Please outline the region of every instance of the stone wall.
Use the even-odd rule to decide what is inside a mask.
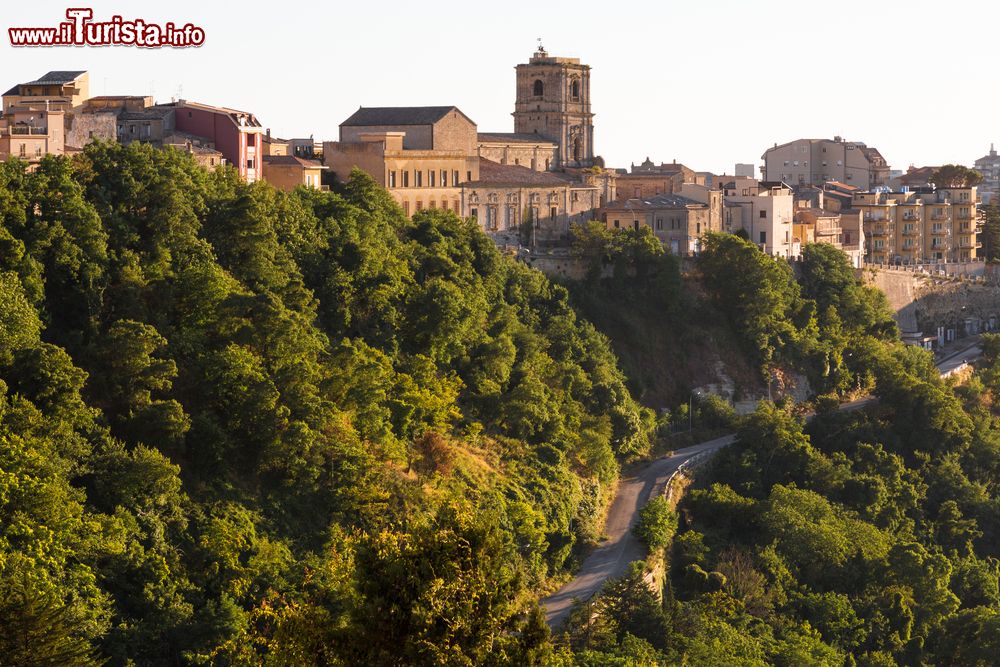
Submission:
[[[66,145],[81,148],[92,141],[101,140],[113,142],[117,140],[117,115],[113,113],[74,113],[68,120],[69,126],[65,141]]]
[[[1000,287],[994,284],[953,277],[931,276],[908,272],[866,268],[861,271],[864,281],[881,289],[886,295],[903,332],[922,332],[927,335],[936,335],[939,327],[954,330],[957,337],[995,329],[1000,321]]]

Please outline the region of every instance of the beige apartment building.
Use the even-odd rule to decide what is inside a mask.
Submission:
[[[85,71],[50,71],[38,79],[16,85],[2,95],[2,114],[0,118],[0,159],[14,157],[37,163],[46,154],[61,155],[66,152],[67,115],[89,97],[89,74]]]
[[[978,228],[977,192],[975,187],[962,188],[922,189],[905,192],[859,192],[854,194],[853,208],[862,213],[867,261],[881,263],[914,263],[944,261],[968,261],[977,259],[979,245],[976,236]]]
[[[832,139],[801,139],[780,145],[776,144],[762,155],[763,160],[762,175],[765,181],[783,182],[793,185],[820,185],[829,181],[839,181],[865,190],[888,184],[890,168],[877,149],[868,147],[864,143],[844,141],[841,137],[837,136]]]
[[[437,107],[405,107],[361,108],[340,125],[340,141],[323,143],[323,162],[340,182],[346,182],[356,166],[369,174],[392,194],[408,217],[425,208],[443,208],[462,214],[461,184],[479,179],[478,139],[476,125],[455,106]]]
[[[794,218],[794,197],[791,188],[786,183],[761,181],[745,177],[735,177],[722,184],[728,230],[734,233],[742,229],[753,243],[772,256],[793,257],[799,254],[801,246],[795,239],[793,226]],[[686,185],[682,187],[682,193],[691,191],[691,187]]]
[[[675,255],[687,255],[699,252],[701,248],[701,238],[710,231],[722,231],[723,214],[721,193],[714,191],[715,195],[710,197],[708,204],[686,196],[671,194],[662,194],[647,198],[629,199],[613,201],[602,207],[598,218],[610,229],[650,227],[657,238]]]

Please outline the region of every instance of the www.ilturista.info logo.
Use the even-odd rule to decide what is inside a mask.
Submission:
[[[205,33],[203,29],[190,23],[180,26],[170,21],[162,25],[148,22],[141,19],[127,20],[118,15],[112,16],[110,20],[101,22],[92,22],[93,12],[91,8],[70,8],[65,11],[68,21],[59,23],[57,27],[38,27],[8,28],[11,45],[16,47],[41,46],[135,46],[149,48],[171,47],[180,48],[201,46],[205,40]]]

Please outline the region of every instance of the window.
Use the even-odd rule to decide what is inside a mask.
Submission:
[[[255,143],[255,139],[256,135],[254,134],[247,134],[247,142],[246,142],[248,147],[252,147],[256,145]]]
[[[574,202],[578,202],[579,200],[579,193],[575,191],[571,193],[571,201]]]
[[[409,171],[405,169],[402,173],[402,187],[406,188],[409,187]]]
[[[423,209],[423,205],[421,200],[417,200],[415,205],[416,211],[420,211]]]
[[[448,170],[441,170],[440,174],[441,178],[441,187],[448,187]]]
[[[429,209],[433,210],[437,208],[436,203],[433,199],[429,203]]]
[[[701,223],[699,222],[697,223],[696,224],[696,234],[700,234],[701,232]]]
[[[431,187],[435,187],[435,171],[433,170],[429,170],[428,173],[428,186]]]
[[[460,205],[458,200],[454,200],[453,203],[453,209],[456,214],[460,214]]]
[[[533,84],[533,96],[538,97],[543,96],[544,90],[544,85],[541,79],[536,79]]]
[[[249,158],[246,162],[246,168],[249,169],[253,169],[254,167],[254,160]]]
[[[458,186],[459,184],[459,174],[458,170],[453,170],[452,173],[452,185],[454,186]]]
[[[467,176],[466,180],[469,182],[473,181],[472,180],[472,171],[470,170],[468,171],[467,172]]]
[[[396,188],[396,170],[392,170],[388,172],[388,188]]]
[[[19,151],[20,157],[25,157],[26,155],[26,144],[21,143]]]
[[[767,214],[766,210],[761,210],[759,213],[759,218],[764,219],[766,219],[767,215]]]
[[[415,170],[414,173],[415,187],[422,187],[422,180],[423,172],[420,170]]]
[[[663,223],[662,219],[658,218],[656,220],[656,227],[655,227],[657,231],[661,231],[663,227]]]
[[[516,166],[519,166],[519,158],[515,158],[514,162]]]
[[[550,219],[554,220],[556,219],[558,214],[558,210],[557,207],[552,206],[554,207],[550,207]]]
[[[478,220],[478,208],[474,207],[470,209],[470,215],[474,220]]]
[[[766,231],[760,231],[759,234],[759,242],[763,244],[766,243]]]
[[[574,78],[571,83],[571,97],[577,100],[580,96],[580,84],[579,79]]]
[[[620,228],[620,222],[619,220],[615,220],[614,223],[614,228],[616,229]]]

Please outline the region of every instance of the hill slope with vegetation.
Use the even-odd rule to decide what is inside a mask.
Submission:
[[[710,236],[698,264],[712,304],[734,327],[747,354],[759,364],[786,363],[808,374],[813,385],[831,394],[819,403],[819,415],[806,424],[789,409],[765,403],[741,424],[735,444],[723,450],[699,473],[675,516],[660,504],[651,504],[640,523],[643,537],[668,564],[661,602],[647,587],[642,566],[612,585],[571,623],[566,636],[580,664],[742,665],[970,665],[989,667],[1000,648],[1000,337],[986,336],[980,370],[962,386],[940,380],[928,352],[900,344],[880,296],[857,283],[843,254],[828,246],[807,246],[797,280],[784,262],[772,260],[736,237]],[[871,392],[879,402],[862,412],[836,411],[835,394],[855,387]]]
[[[90,145],[78,159],[46,158],[33,174],[16,160],[0,165],[0,650],[14,664],[281,664],[447,664],[524,663],[545,639],[533,609],[541,583],[571,566],[581,546],[597,538],[620,461],[648,450],[651,416],[631,399],[605,338],[574,314],[565,290],[501,254],[474,225],[442,211],[424,211],[408,221],[386,193],[359,172],[339,194],[304,190],[285,195],[262,183],[246,185],[230,169],[207,173],[181,153],[133,146]]]

